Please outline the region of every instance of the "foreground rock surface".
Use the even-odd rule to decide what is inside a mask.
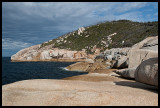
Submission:
[[[154,88],[152,88],[152,86],[145,85],[137,82],[131,81],[114,81],[116,82],[110,81],[90,82],[84,81],[62,80],[37,79],[33,80],[29,80],[21,81],[14,83],[2,86],[2,106],[113,106],[157,106],[158,104],[158,93],[154,92]],[[140,88],[142,87],[143,89]]]

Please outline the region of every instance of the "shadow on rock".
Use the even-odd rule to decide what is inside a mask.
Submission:
[[[122,76],[116,75],[110,75],[112,76],[126,80],[136,80],[133,78],[127,78]]]
[[[134,88],[138,88],[150,91],[156,93],[158,93],[158,88],[154,86],[147,85],[142,83],[136,82],[124,81],[121,81],[117,82],[113,82],[117,85],[124,86],[126,86]]]

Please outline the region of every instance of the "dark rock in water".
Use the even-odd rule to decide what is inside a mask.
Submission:
[[[155,86],[159,87],[158,86],[158,57],[154,58],[151,58],[142,62],[137,68],[135,72],[135,80],[139,82],[146,83],[144,84],[149,84]]]

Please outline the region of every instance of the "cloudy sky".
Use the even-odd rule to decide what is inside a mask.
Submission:
[[[10,56],[14,54],[18,51],[24,48],[34,45],[39,44],[44,42],[58,37],[66,33],[71,31],[76,30],[80,27],[85,26],[96,24],[98,22],[109,21],[113,20],[126,19],[134,21],[144,22],[151,21],[158,21],[158,2],[72,2],[34,2],[2,2],[2,56]]]

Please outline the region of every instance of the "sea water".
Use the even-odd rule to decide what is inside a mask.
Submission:
[[[64,78],[78,75],[87,74],[87,72],[73,71],[69,71],[64,67],[66,67],[74,63],[75,62],[11,62],[11,58],[9,57],[2,57],[2,85],[8,84],[11,83],[18,81],[24,80],[35,79],[60,79]]]

